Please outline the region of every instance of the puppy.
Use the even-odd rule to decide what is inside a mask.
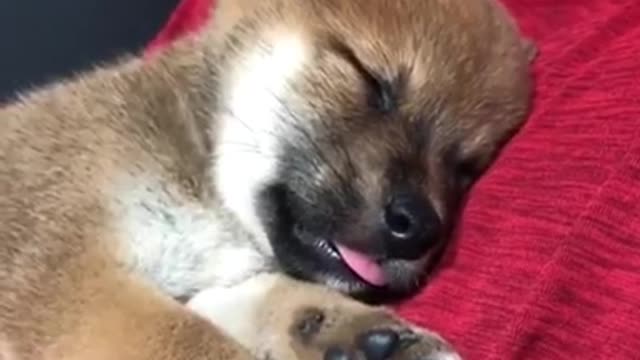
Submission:
[[[200,33],[181,40],[149,61],[127,59],[30,92],[0,111],[0,359],[6,359],[355,359],[454,359],[456,354],[439,336],[410,326],[385,310],[358,301],[414,291],[425,272],[438,258],[462,196],[524,119],[529,105],[530,82],[528,72],[531,51],[502,7],[489,0],[217,0],[211,23]],[[173,299],[188,299],[187,307]]]

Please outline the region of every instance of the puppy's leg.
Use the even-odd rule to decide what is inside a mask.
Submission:
[[[196,312],[209,319],[237,341],[252,351],[258,359],[288,359],[369,360],[451,360],[460,358],[445,341],[435,334],[414,327],[382,308],[365,305],[319,285],[294,280],[279,274],[263,274],[234,287],[208,289],[196,295],[187,305]]]
[[[183,306],[114,266],[103,267],[99,270],[94,267],[76,267],[73,274],[65,269],[61,276],[69,276],[56,284],[65,284],[64,288],[58,287],[57,292],[48,292],[46,296],[38,296],[24,302],[24,306],[18,309],[20,318],[0,328],[0,346],[0,359],[41,360],[229,360],[249,360],[253,358],[242,346],[225,335],[208,321],[190,311]],[[71,284],[66,280],[75,280],[76,284]],[[8,318],[11,314],[4,314],[2,318]]]

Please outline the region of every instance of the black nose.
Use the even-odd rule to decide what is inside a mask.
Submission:
[[[405,193],[394,196],[384,210],[384,227],[386,242],[386,247],[389,257],[408,259],[416,259],[422,256],[432,247],[439,236],[441,225],[440,219],[434,209],[429,202],[425,200],[422,196],[410,193]]]

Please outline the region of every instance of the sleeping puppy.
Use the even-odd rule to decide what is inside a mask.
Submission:
[[[456,359],[455,351],[434,333],[412,327],[384,309],[359,302],[413,291],[441,252],[462,195],[525,118],[529,104],[529,47],[503,9],[489,0],[218,0],[212,21],[203,32],[181,40],[149,61],[131,58],[34,91],[0,110],[0,359],[223,359],[351,359],[355,360]]]

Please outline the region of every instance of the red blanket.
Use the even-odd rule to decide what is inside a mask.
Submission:
[[[526,126],[507,148],[499,160],[475,188],[465,211],[451,258],[421,295],[400,307],[399,312],[411,320],[439,331],[456,345],[467,359],[640,359],[640,0],[504,0],[516,16],[525,32],[535,39],[541,51],[536,63],[537,93],[535,109]],[[202,22],[209,0],[184,0],[167,27],[152,46],[160,46],[186,31],[197,29]]]

